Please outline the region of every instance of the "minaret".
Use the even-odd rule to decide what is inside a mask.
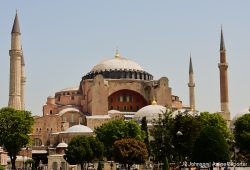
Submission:
[[[11,35],[11,49],[9,50],[10,60],[10,72],[9,91],[9,101],[8,106],[18,110],[21,110],[22,108],[21,97],[21,71],[22,73],[21,64],[22,53],[21,44],[21,36],[18,18],[17,12],[16,14],[12,30]]]
[[[224,119],[228,122],[230,121],[230,115],[228,103],[228,78],[227,74],[228,64],[226,61],[226,51],[224,42],[223,31],[221,27],[221,31],[220,48],[220,62],[218,65],[220,73],[220,93],[221,109],[222,115]]]
[[[195,93],[194,89],[195,87],[194,76],[192,62],[191,55],[190,53],[190,57],[189,70],[189,81],[188,85],[189,89],[189,95],[190,109],[193,111],[195,111]]]
[[[25,70],[25,66],[24,55],[22,55],[21,58],[21,102],[22,110],[25,110],[25,87],[26,79]]]

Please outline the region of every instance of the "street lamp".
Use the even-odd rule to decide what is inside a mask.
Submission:
[[[181,146],[180,148],[180,143],[179,139],[181,135],[182,137],[183,133],[181,131],[177,131],[176,136],[177,136],[178,144],[178,153],[179,161],[178,159],[179,163],[179,169],[181,169],[180,165],[181,161],[181,159],[180,152],[181,154],[180,150]]]

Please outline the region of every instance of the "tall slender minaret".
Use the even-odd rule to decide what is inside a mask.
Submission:
[[[25,66],[24,55],[22,55],[21,58],[21,100],[22,110],[25,110],[25,87],[26,79],[25,70]]]
[[[22,53],[21,44],[21,36],[18,18],[17,12],[16,14],[12,30],[11,35],[11,49],[9,50],[10,60],[10,72],[9,91],[9,101],[8,106],[18,110],[22,110],[21,95],[21,71],[22,73],[21,64]]]
[[[188,85],[189,89],[189,95],[190,109],[193,111],[195,111],[195,93],[194,89],[195,87],[194,76],[192,62],[191,55],[190,53],[190,57],[189,70],[189,81]]]
[[[220,73],[220,93],[221,109],[221,113],[224,119],[228,122],[230,121],[230,115],[229,106],[228,101],[229,103],[228,96],[228,78],[227,74],[228,64],[226,61],[226,51],[224,42],[223,31],[221,27],[221,31],[220,48],[220,62],[218,65]]]

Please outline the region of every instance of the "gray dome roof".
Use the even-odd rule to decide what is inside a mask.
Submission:
[[[75,125],[69,128],[65,131],[62,133],[93,133],[93,130],[90,128],[86,126],[82,125]]]
[[[64,142],[62,142],[58,144],[57,147],[58,148],[67,148],[68,146],[68,144]]]
[[[138,64],[135,62],[131,60],[126,58],[116,57],[115,58],[109,59],[102,62],[93,67],[94,68],[90,71],[93,72],[98,72],[108,70],[129,70],[140,71],[144,71],[142,67]]]
[[[135,113],[134,118],[135,120],[139,121],[144,117],[146,117],[146,119],[150,124],[153,120],[157,120],[159,117],[159,115],[164,115],[162,114],[166,112],[166,107],[160,105],[155,104],[149,105],[142,108]]]

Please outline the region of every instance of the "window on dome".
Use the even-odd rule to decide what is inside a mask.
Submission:
[[[132,102],[133,101],[133,97],[131,96],[129,96],[129,102]]]
[[[123,109],[125,112],[127,110],[127,106],[124,106]]]
[[[118,96],[117,99],[118,102],[120,102],[120,96]]]

